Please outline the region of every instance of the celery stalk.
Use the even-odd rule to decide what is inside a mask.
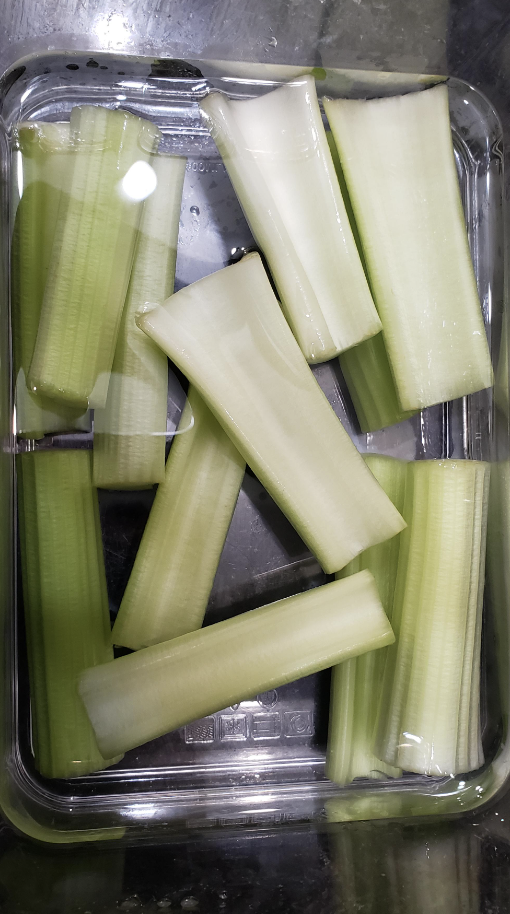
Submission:
[[[400,532],[403,521],[364,463],[317,384],[287,324],[275,298],[258,254],[251,254],[237,264],[221,270],[179,291],[160,307],[139,316],[138,323],[190,379],[247,462],[328,573],[339,570],[359,552]]]
[[[475,504],[481,505],[481,516],[473,531],[471,575],[464,653],[459,714],[456,766],[458,773],[480,768],[484,759],[481,735],[480,716],[480,667],[483,597],[485,578],[485,563],[489,493],[489,474],[478,474],[475,483]]]
[[[333,669],[330,708],[330,719],[326,763],[326,776],[337,783],[346,784],[358,777],[375,777],[383,775],[399,777],[401,773],[400,769],[385,763],[376,756],[374,748],[376,721],[380,683],[384,668],[386,649],[368,653],[340,664]],[[352,561],[336,576],[342,578],[367,568],[374,576],[383,607],[391,623],[394,590],[397,571],[400,537],[395,537],[385,542],[370,548]],[[406,463],[396,459],[368,453],[365,458],[369,468],[397,509],[401,512],[404,506]]]
[[[150,163],[157,181],[156,190],[145,200],[127,298],[117,342],[105,410],[95,410],[93,463],[94,485],[106,488],[142,488],[162,481],[165,474],[165,452],[168,384],[168,362],[164,353],[135,325],[135,313],[147,303],[161,303],[173,292],[181,201],[186,159],[159,154],[151,157]]]
[[[173,442],[167,464],[164,482],[159,486],[112,633],[113,643],[136,649],[169,640],[201,627],[217,567],[244,474],[245,464],[235,447],[194,389],[190,388],[177,435]]]
[[[146,192],[144,168],[159,137],[159,130],[150,123],[123,111],[94,106],[74,107],[71,114],[71,139],[76,149],[65,217],[55,237],[37,337],[28,380],[33,390],[83,406],[104,407],[120,321],[127,290],[143,196]]]
[[[39,438],[47,434],[89,427],[88,417],[82,409],[33,393],[27,386],[27,378],[37,334],[50,257],[59,214],[63,208],[73,162],[73,148],[71,144],[69,123],[33,123],[20,125],[17,131],[18,154],[18,181],[22,186],[22,196],[17,208],[12,239],[12,323],[15,384],[16,433],[24,437]]]
[[[452,146],[447,87],[442,85],[403,96],[369,100],[325,100],[326,113],[335,139],[360,234],[371,287],[383,326],[384,338],[402,409],[411,411],[472,393],[492,385],[492,368],[466,232]]]
[[[346,382],[362,432],[367,433],[404,421],[415,414],[415,410],[403,410],[399,401],[382,332],[365,341],[340,355],[339,360],[343,376]]]
[[[381,694],[378,749],[384,759],[407,770],[433,775],[462,773],[480,765],[482,757],[479,723],[479,659],[489,473],[489,466],[479,461],[419,461],[409,465],[404,513],[409,525],[402,537],[392,622],[398,641],[397,651],[388,651]]]
[[[160,645],[153,646],[82,673],[79,688],[103,753],[113,754],[141,744],[196,719],[259,693],[328,667],[342,659],[391,643],[394,637],[380,603],[372,575],[365,571],[341,581],[336,581],[182,636]]]
[[[362,432],[366,433],[399,423],[413,415],[414,411],[403,411],[397,394],[382,331],[339,355],[339,362],[358,420]],[[353,234],[363,267],[368,279],[368,271],[365,263],[362,243],[360,238],[339,157],[334,141],[333,135],[329,129],[326,134],[333,162]]]
[[[286,317],[307,360],[321,363],[378,332],[381,327],[359,257],[334,169],[317,99],[313,76],[303,76],[259,98],[240,101],[230,101],[219,93],[211,93],[201,104],[230,177],[257,242],[263,250],[274,278]]]
[[[80,450],[54,450],[27,453],[18,457],[18,480],[21,557],[33,723],[33,747],[38,769],[45,777],[72,777],[103,768],[119,759],[101,755],[76,688],[78,675],[86,668],[112,660],[107,594],[96,491],[92,488],[90,453]]]

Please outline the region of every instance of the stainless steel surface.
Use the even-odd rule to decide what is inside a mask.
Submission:
[[[187,59],[191,57],[252,60],[267,63],[353,67],[411,72],[445,73],[446,64],[446,40],[450,10],[448,0],[314,0],[258,0],[257,4],[245,0],[117,0],[4,0],[2,7],[3,32],[0,45],[0,57],[9,64],[44,45],[49,49],[103,50]]]

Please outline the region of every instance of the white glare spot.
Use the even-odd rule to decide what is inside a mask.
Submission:
[[[104,47],[118,46],[124,44],[129,37],[129,23],[122,13],[111,13],[104,16],[98,17],[94,24],[94,30]]]
[[[155,804],[144,804],[135,804],[127,807],[133,818],[141,819],[152,818],[156,814],[157,808]]]
[[[132,165],[127,172],[122,180],[121,185],[123,194],[131,200],[136,201],[141,201],[145,199],[153,193],[157,185],[157,177],[153,168],[145,161],[139,160]]]

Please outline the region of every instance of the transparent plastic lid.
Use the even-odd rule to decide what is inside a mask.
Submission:
[[[485,98],[460,80],[430,84],[420,76],[393,82],[323,71],[298,75],[290,82],[226,75],[165,79],[147,75],[139,61],[119,71],[111,58],[93,71],[53,58],[43,79],[35,60],[10,99],[12,407],[19,533],[18,598],[12,605],[12,654],[7,676],[14,698],[4,743],[11,763],[4,789],[5,812],[22,828],[56,841],[121,834],[120,830],[285,820],[342,820],[447,813],[484,803],[507,779],[505,715],[507,706],[508,380],[502,298],[500,122]]]

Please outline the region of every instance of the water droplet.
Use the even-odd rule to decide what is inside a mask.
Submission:
[[[170,899],[166,898],[162,898],[161,900],[156,903],[158,908],[166,910],[167,909],[171,907],[171,903]]]
[[[197,899],[191,896],[184,898],[181,902],[181,907],[183,910],[190,911],[195,910],[198,906],[199,903]]]
[[[199,216],[200,214],[200,210],[198,206],[191,206],[190,208],[190,212],[192,215]]]
[[[273,689],[263,693],[257,695],[257,700],[260,705],[266,708],[272,708],[276,704],[278,700],[278,696],[277,691]]]
[[[276,48],[277,46],[277,41],[276,37],[273,36],[269,41],[268,43],[270,47],[272,47]]]

